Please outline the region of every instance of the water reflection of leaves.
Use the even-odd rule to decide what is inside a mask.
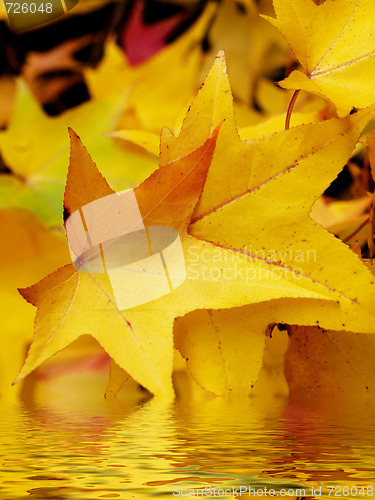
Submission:
[[[292,477],[303,479],[309,487],[323,485],[322,488],[331,483],[346,485],[373,482],[375,477],[374,472],[375,455],[374,451],[375,437],[371,429],[371,422],[374,418],[369,415],[364,416],[359,408],[355,409],[351,414],[345,413],[340,409],[332,409],[329,413],[316,410],[306,409],[289,404],[285,406],[280,422],[283,430],[275,440],[277,448],[284,450],[282,461],[273,460],[265,473],[265,477],[273,476],[286,479]],[[363,467],[366,458],[368,467]]]
[[[214,473],[219,471],[233,474],[232,483],[237,483],[240,477],[243,484],[250,484],[259,487],[265,486],[294,488],[306,485],[306,491],[311,491],[311,487],[328,484],[333,481],[337,484],[364,484],[374,481],[374,446],[369,445],[368,439],[364,440],[364,435],[369,436],[372,444],[375,440],[371,427],[372,418],[363,418],[363,426],[357,426],[358,421],[354,415],[343,415],[339,412],[329,415],[316,413],[281,403],[267,407],[253,404],[249,401],[222,404],[222,401],[214,400],[193,410],[185,406],[181,408],[176,407],[176,419],[181,424],[179,437],[185,442],[184,452],[173,457],[179,468],[185,468],[194,464],[196,470]],[[368,466],[364,468],[362,461]]]
[[[9,472],[0,464],[0,472],[3,481],[3,498],[20,500],[28,498],[27,490],[39,499],[49,498],[56,500],[62,498],[91,500],[101,498],[134,498],[141,500],[156,496],[163,498],[173,495],[173,487],[197,489],[207,486],[219,488],[244,485],[260,488],[290,488],[305,487],[308,494],[313,488],[330,483],[356,485],[369,483],[375,479],[375,436],[371,428],[374,415],[347,415],[319,413],[286,404],[280,399],[265,403],[260,399],[226,400],[215,398],[197,403],[181,401],[173,405],[153,399],[145,403],[97,400],[95,404],[76,403],[66,407],[53,401],[48,405],[25,405],[18,415],[9,413],[7,432],[0,433],[0,463],[8,463]]]

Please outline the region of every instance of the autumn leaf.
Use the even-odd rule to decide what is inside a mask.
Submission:
[[[293,52],[301,64],[304,71],[294,71],[279,84],[285,89],[302,89],[320,95],[329,100],[335,105],[339,116],[346,116],[353,107],[362,108],[375,103],[375,84],[372,76],[375,66],[375,54],[374,50],[375,36],[373,28],[373,2],[369,0],[328,0],[319,5],[312,0],[273,0],[277,18],[266,17],[282,34],[288,42]]]
[[[230,259],[230,252],[218,249],[206,242],[196,241],[186,233],[193,209],[202,187],[216,141],[217,130],[211,139],[190,154],[155,171],[135,192],[144,222],[148,225],[166,225],[176,228],[179,232],[185,253],[187,278],[182,285],[166,296],[151,302],[149,308],[144,305],[121,312],[116,307],[108,276],[100,274],[78,273],[71,265],[57,271],[32,287],[21,292],[24,297],[38,307],[35,337],[24,367],[19,377],[23,377],[43,361],[70,343],[83,333],[89,333],[95,337],[118,365],[151,391],[157,394],[171,394],[171,379],[173,346],[172,335],[174,318],[199,308],[216,308],[240,305],[249,301],[249,293],[242,279],[222,281],[215,279],[200,280],[196,276],[197,270],[208,260],[206,267],[208,271],[218,269],[214,257],[224,262]],[[99,194],[112,192],[95,168],[77,136],[73,135],[71,160],[66,197],[67,214],[76,207],[69,182],[76,182],[85,202],[88,195],[93,199]],[[258,301],[277,296],[319,296],[301,291],[286,280],[276,282],[271,276],[255,288],[251,300]],[[240,259],[237,266],[240,275],[251,268],[245,259]],[[90,168],[92,173],[85,189],[79,180]]]
[[[167,226],[178,229],[184,253],[187,279],[172,292],[146,305],[137,306],[122,312],[117,307],[107,274],[78,273],[71,264],[57,271],[32,287],[22,290],[22,295],[38,309],[34,339],[25,364],[18,378],[22,378],[42,362],[72,342],[81,334],[88,333],[97,339],[114,361],[119,366],[152,392],[169,396],[173,393],[171,383],[173,346],[172,333],[175,318],[193,310],[226,308],[280,297],[307,297],[320,298],[319,294],[303,290],[286,279],[276,279],[270,274],[246,285],[247,275],[255,266],[244,258],[237,259],[230,251],[216,247],[207,242],[198,240],[188,235],[187,230],[191,220],[191,214],[202,190],[218,134],[218,128],[207,141],[188,155],[164,165],[156,171],[134,191],[144,223],[148,226]],[[77,137],[73,133],[71,159],[65,203],[67,216],[77,207],[77,195],[70,183],[75,182],[85,201],[111,192]],[[219,280],[216,274],[223,272],[223,263],[228,262],[236,258],[235,274]],[[90,181],[84,186],[81,181],[84,177]],[[208,272],[208,277],[199,276],[200,272]],[[263,347],[259,341],[261,359]]]
[[[134,377],[155,392],[171,392],[171,358],[172,350],[171,335],[174,316],[168,313],[169,303],[164,311],[157,308],[157,312],[134,308],[129,320],[118,310],[114,304],[107,277],[99,275],[93,276],[83,273],[79,273],[70,265],[49,276],[36,285],[22,292],[26,299],[39,307],[39,317],[43,324],[37,329],[43,333],[36,338],[21,376],[32,370],[35,366],[83,333],[92,333],[112,357],[126,368],[133,357],[134,365],[129,371]],[[196,193],[195,176],[205,175],[215,141],[211,140],[202,149],[194,152],[192,158],[183,159],[171,167],[179,180],[181,171],[191,175],[184,184],[190,185],[190,194],[187,188],[184,198],[187,202],[191,196],[190,205],[178,204],[182,211],[191,211],[199,191]],[[173,201],[176,194],[170,186],[161,183],[159,177],[167,178],[169,173],[167,169],[158,170],[146,183],[155,187],[156,180],[161,190],[168,189],[158,205],[153,198],[149,207],[147,199],[154,190],[146,191],[144,206],[146,219],[156,217],[160,220],[163,204]],[[91,160],[83,148],[77,136],[72,135],[72,146],[71,165],[68,178],[77,183],[79,192],[84,187],[77,181],[87,174]],[[86,186],[86,192],[91,192],[91,198],[95,199],[98,193],[101,197],[107,188],[112,193],[91,162],[91,181]],[[75,199],[68,184],[66,196],[67,213],[75,208]],[[159,332],[153,343],[149,337],[154,330]],[[138,329],[141,325],[146,338],[139,337]],[[85,314],[81,311],[85,303],[90,305]],[[82,170],[82,176],[73,169]],[[97,183],[91,182],[96,174]],[[167,213],[167,218],[175,215]],[[174,225],[181,226],[178,220]],[[124,364],[122,357],[128,359]],[[54,335],[56,329],[60,335]],[[51,309],[56,311],[51,316]],[[144,195],[140,192],[140,199]],[[129,355],[133,351],[133,356]]]
[[[316,409],[334,404],[342,406],[373,405],[375,401],[375,370],[373,360],[375,353],[375,340],[373,336],[352,332],[324,330],[317,327],[294,327],[289,328],[290,344],[285,359],[285,372],[290,391],[290,403],[312,406]]]
[[[311,220],[308,215],[314,202],[338,174],[349,158],[359,136],[374,112],[371,107],[343,119],[333,119],[320,123],[301,126],[248,142],[239,139],[235,126],[231,94],[223,54],[217,60],[203,87],[190,109],[178,139],[164,130],[164,135],[168,148],[161,146],[161,159],[172,159],[172,150],[178,156],[201,141],[217,123],[224,121],[217,143],[213,159],[202,194],[193,214],[189,232],[193,236],[269,265],[280,276],[290,271],[290,280],[307,289],[316,291],[340,303],[342,318],[324,317],[316,319],[323,324],[330,324],[329,328],[373,332],[373,304],[369,290],[374,287],[373,278],[356,256],[344,245]],[[337,273],[335,264],[339,258],[342,273]],[[355,282],[348,283],[347,273],[356,277]],[[361,303],[367,314],[360,313]],[[233,231],[234,220],[237,227]]]
[[[317,323],[330,325],[333,329],[353,328],[373,332],[372,301],[368,293],[368,286],[373,287],[372,278],[360,262],[348,249],[311,221],[308,215],[313,203],[339,172],[349,156],[362,129],[369,119],[365,110],[357,125],[352,118],[305,126],[249,142],[240,141],[236,133],[229,86],[224,59],[220,56],[186,117],[181,133],[177,139],[166,130],[162,133],[168,147],[161,145],[161,159],[166,161],[183,154],[202,140],[218,122],[223,123],[203,193],[193,215],[193,224],[188,228],[192,235],[256,258],[264,259],[268,255],[275,257],[282,247],[289,257],[269,261],[270,265],[285,271],[298,267],[289,250],[294,248],[301,256],[296,258],[305,261],[301,266],[310,278],[302,286],[323,286],[328,296],[335,295],[341,306],[339,314],[329,303],[318,307],[301,302],[292,306],[285,300],[266,308],[262,306],[242,311],[242,317],[252,318],[247,322],[248,336],[253,335],[263,320],[263,333],[267,324],[274,322],[294,323],[293,315],[297,324]],[[223,394],[229,389],[246,394],[255,377],[250,366],[234,361],[227,367],[232,355],[226,356],[224,345],[226,332],[220,330],[220,320],[210,326],[211,336],[206,336],[211,348],[199,351],[201,325],[207,323],[193,316],[186,327],[177,329],[176,345],[186,358],[190,370],[201,385],[212,392]],[[354,311],[357,295],[348,301],[339,290],[334,291],[337,285],[346,288],[345,294],[351,295],[355,289],[370,315],[364,324],[362,314]],[[338,254],[343,265],[344,261],[347,271],[340,275],[336,269]],[[243,385],[240,374],[243,369],[248,370],[247,386]],[[355,284],[347,281],[347,273],[355,273],[358,280]],[[222,382],[211,387],[215,377]],[[228,372],[237,373],[229,382]],[[314,256],[308,263],[308,252],[313,252]],[[231,349],[239,349],[238,343],[233,343]],[[207,356],[207,352],[214,352],[218,356]],[[233,232],[233,221],[236,221],[237,230]],[[300,193],[300,199],[295,198],[295,192]],[[297,218],[298,210],[304,216]],[[200,224],[200,231],[194,229]],[[313,137],[314,144],[308,142]],[[301,276],[299,284],[305,279]]]
[[[242,141],[237,134],[224,56],[220,54],[185,119],[181,133],[177,139],[166,129],[162,133],[160,167],[134,191],[145,227],[168,226],[178,230],[184,252],[187,279],[171,293],[150,303],[121,312],[116,306],[108,278],[105,274],[77,273],[71,265],[58,271],[22,293],[27,300],[38,306],[35,338],[20,377],[27,374],[43,361],[84,333],[89,333],[97,339],[118,366],[155,394],[172,394],[171,379],[173,346],[172,333],[174,320],[198,309],[207,310],[215,320],[207,325],[207,339],[213,327],[219,329],[218,344],[227,337],[228,327],[216,323],[216,314],[208,311],[278,300],[266,314],[258,315],[256,309],[248,323],[238,322],[254,336],[253,350],[259,352],[250,381],[260,370],[266,326],[279,321],[307,324],[320,323],[340,330],[344,320],[350,328],[354,322],[365,332],[373,332],[372,301],[361,289],[371,286],[371,278],[355,255],[308,218],[308,212],[314,200],[345,162],[372,113],[369,109],[345,119],[303,126],[249,142]],[[90,195],[82,194],[85,201],[111,193],[99,173],[81,174],[95,168],[77,137],[73,136],[66,202],[68,207],[76,187],[76,201],[84,177],[99,180],[86,184]],[[358,278],[351,286],[331,265],[338,257]],[[238,341],[237,337],[223,354],[227,366],[234,364]],[[298,257],[313,249],[322,263],[318,266],[307,258],[301,265]],[[292,177],[304,199],[297,203],[287,182]],[[228,389],[249,391],[249,385],[235,385],[229,380]],[[223,393],[222,380],[218,380],[214,393]],[[293,309],[290,299],[302,300],[297,310]],[[182,353],[190,348],[178,341]],[[313,235],[311,242],[306,238],[310,231]],[[259,251],[275,253],[260,256]],[[67,213],[79,206],[79,200]],[[289,252],[291,245],[299,251]],[[280,152],[275,160],[274,149]]]

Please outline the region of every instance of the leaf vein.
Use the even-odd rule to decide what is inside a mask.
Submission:
[[[315,77],[324,75],[329,74],[340,69],[353,64],[364,59],[372,56],[375,54],[375,50],[372,51],[368,53],[357,57],[351,60],[328,69],[314,72],[311,72],[310,75],[312,79],[315,79]]]
[[[351,15],[346,23],[336,38],[331,44],[314,67],[308,74],[308,76],[310,76],[324,59],[327,55],[332,49],[333,47],[341,37],[349,24],[353,18],[358,7],[361,1],[362,0],[358,0],[357,4],[355,6]]]

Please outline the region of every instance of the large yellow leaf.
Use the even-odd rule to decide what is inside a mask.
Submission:
[[[168,294],[145,304],[122,311],[117,307],[107,274],[94,274],[77,272],[72,265],[62,268],[35,285],[22,291],[23,296],[34,305],[38,306],[34,339],[25,364],[18,378],[24,377],[42,362],[75,340],[79,335],[87,333],[96,338],[117,364],[139,382],[155,394],[172,395],[171,375],[172,369],[173,345],[172,332],[174,319],[196,309],[220,309],[282,297],[306,297],[321,298],[319,294],[301,289],[295,284],[266,272],[267,265],[253,263],[229,250],[219,248],[207,242],[196,240],[186,232],[191,219],[191,215],[202,189],[215,145],[218,130],[214,130],[211,138],[188,155],[166,165],[156,171],[134,191],[144,223],[148,226],[167,226],[178,229],[185,257],[186,278],[183,283]],[[67,214],[77,207],[70,182],[76,182],[79,192],[84,188],[84,200],[97,199],[97,194],[111,193],[103,178],[95,171],[95,167],[82,146],[77,136],[73,134],[71,160],[65,201]],[[84,170],[91,181],[86,187],[76,180],[84,179],[79,170]],[[261,272],[262,276],[254,280],[248,279],[249,273]],[[258,356],[261,360],[263,345],[259,341]],[[89,167],[93,174],[87,174]]]
[[[249,379],[254,379],[260,368],[266,327],[270,323],[319,324],[336,329],[351,328],[354,323],[361,331],[374,333],[373,300],[363,290],[373,288],[372,278],[355,255],[309,219],[308,214],[313,202],[341,169],[374,110],[366,110],[345,119],[303,126],[249,142],[241,141],[236,130],[231,96],[224,58],[220,53],[203,87],[190,109],[177,139],[165,128],[161,140],[161,167],[134,191],[144,223],[148,226],[168,226],[178,230],[185,258],[186,280],[169,294],[123,312],[117,308],[107,274],[77,273],[70,265],[23,292],[24,296],[38,307],[35,337],[20,377],[24,376],[46,359],[84,333],[93,335],[122,369],[155,394],[172,395],[171,378],[173,349],[172,332],[174,319],[197,309],[212,310],[230,308],[253,304],[254,310],[244,323],[240,320],[242,331],[250,331],[255,342],[246,342],[247,353],[254,349],[253,371]],[[81,169],[95,168],[77,137],[73,136],[66,204],[72,199],[73,181],[84,177],[72,173]],[[229,340],[223,354],[226,364],[234,366],[238,337],[228,338],[229,312],[221,316],[225,321],[216,325],[222,337]],[[97,174],[89,175],[99,181],[90,183],[91,199],[96,199],[97,184],[103,197],[103,179]],[[347,277],[337,273],[334,265],[339,257],[342,267],[357,277],[354,283],[348,284]],[[249,392],[249,384],[226,384],[236,392]],[[211,391],[223,394],[223,381],[218,379],[215,387],[208,381]],[[199,314],[189,321],[189,328],[200,331],[193,321],[200,323]],[[179,340],[179,346],[184,355],[190,347]],[[271,308],[255,306],[266,301],[274,301]],[[207,327],[207,338],[213,338],[210,323]],[[291,304],[290,299],[299,299],[298,309]],[[295,198],[295,189],[302,195],[298,202]],[[190,364],[199,365],[199,361],[189,360]],[[83,189],[80,181],[76,188]]]
[[[304,72],[294,71],[279,84],[286,89],[303,89],[320,95],[331,101],[336,106],[339,116],[345,116],[354,107],[362,108],[375,103],[375,83],[372,76],[375,69],[375,33],[373,28],[374,20],[372,0],[328,0],[318,6],[313,0],[273,0],[277,18],[266,17],[270,22],[277,27],[286,39],[302,66]]]
[[[318,291],[341,303],[343,318],[324,317],[316,320],[330,328],[373,332],[373,302],[367,287],[373,288],[373,278],[357,257],[344,245],[312,221],[308,215],[314,202],[338,174],[350,155],[362,130],[374,113],[373,107],[348,117],[299,127],[250,141],[240,141],[235,126],[232,100],[224,56],[221,52],[186,117],[180,134],[177,139],[167,130],[162,131],[161,162],[165,162],[184,154],[201,143],[219,123],[223,123],[201,198],[195,209],[189,231],[192,235],[268,264],[278,273],[290,273],[289,277],[301,286]],[[364,305],[370,315],[367,319],[359,311],[358,304]],[[348,272],[356,277],[355,286],[347,280]],[[340,259],[342,273],[338,274],[334,264]]]
[[[164,130],[165,147],[161,146],[161,160],[167,161],[198,145],[218,123],[223,122],[212,162],[201,197],[194,211],[189,233],[195,237],[267,265],[279,276],[286,276],[301,287],[318,292],[340,303],[342,317],[320,317],[316,320],[331,329],[374,332],[373,317],[374,303],[369,289],[374,289],[373,277],[357,257],[343,244],[311,220],[308,215],[314,202],[341,170],[347,161],[362,131],[375,112],[372,107],[342,119],[333,119],[320,123],[305,125],[248,142],[240,140],[235,127],[232,101],[224,57],[222,53],[217,58],[215,64],[186,117],[178,139]],[[338,273],[335,264],[339,258],[342,272]],[[356,278],[349,283],[347,278],[349,274]]]

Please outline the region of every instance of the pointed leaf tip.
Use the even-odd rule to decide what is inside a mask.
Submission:
[[[72,138],[75,138],[80,139],[80,138],[76,132],[70,127],[68,125],[68,132],[70,137],[70,141],[72,142]]]
[[[224,61],[224,62],[226,61],[225,54],[225,53],[223,49],[219,50],[219,51],[215,57],[216,59],[220,59]]]
[[[80,138],[73,129],[69,128],[70,140],[71,147],[70,152],[70,160],[64,196],[64,221],[71,214],[85,205],[100,198],[114,193],[103,176],[98,169]]]
[[[220,50],[215,57],[215,59],[212,69],[215,67],[223,67],[223,71],[226,75],[227,73],[227,63],[225,54],[224,50]]]

